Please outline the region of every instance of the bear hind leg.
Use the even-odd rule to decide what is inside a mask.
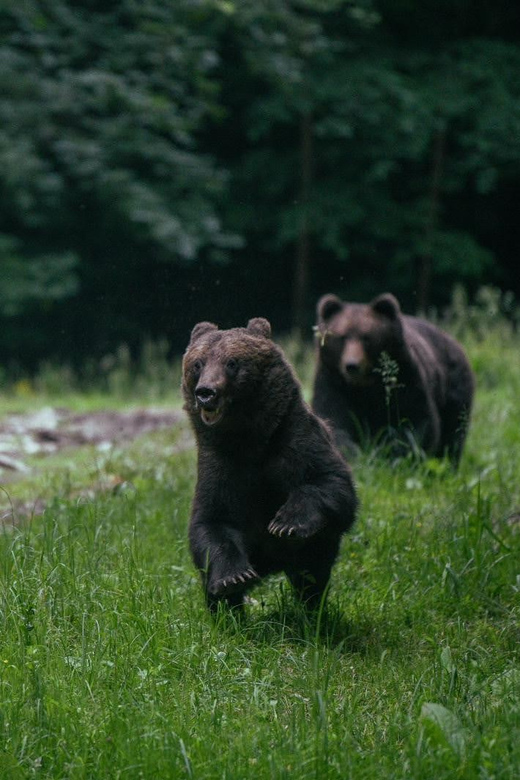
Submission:
[[[290,582],[296,597],[306,608],[313,611],[319,609],[324,598],[329,580],[329,575],[317,578],[315,574],[307,570],[300,570],[286,573]]]
[[[329,539],[326,544],[324,539],[321,544],[314,543],[311,549],[304,552],[300,555],[291,567],[286,569],[286,574],[291,584],[296,597],[310,610],[319,609],[326,596],[332,567],[336,558],[339,546],[339,539]]]

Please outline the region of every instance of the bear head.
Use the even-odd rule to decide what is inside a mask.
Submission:
[[[322,363],[331,369],[338,372],[347,385],[360,388],[370,386],[376,382],[382,353],[386,353],[395,360],[399,360],[403,347],[403,331],[400,306],[396,298],[388,292],[375,298],[368,304],[346,303],[334,294],[325,295],[317,302],[317,331],[319,352]]]
[[[259,317],[250,320],[246,328],[235,328],[221,331],[215,324],[207,322],[198,323],[193,329],[189,343],[183,359],[183,372],[182,387],[186,408],[196,430],[242,428],[249,427],[248,422],[275,411],[280,398],[286,395],[280,388],[290,371],[279,350],[271,339],[271,327],[267,320]],[[268,384],[270,393],[265,390]]]

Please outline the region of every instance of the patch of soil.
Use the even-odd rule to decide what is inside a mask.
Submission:
[[[131,440],[146,433],[179,424],[182,417],[181,412],[148,408],[122,412],[112,411],[100,411],[85,413],[74,413],[69,410],[47,407],[30,414],[13,414],[0,421],[0,474],[7,472],[25,472],[29,470],[25,462],[26,456],[34,454],[53,454],[67,447],[78,447],[84,445],[97,445],[100,449],[109,448],[112,444]]]

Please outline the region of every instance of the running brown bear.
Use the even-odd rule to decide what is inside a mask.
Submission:
[[[299,384],[281,349],[272,342],[270,323],[262,318],[250,319],[247,327],[222,330],[207,321],[194,326],[183,361],[182,389],[188,414],[196,437],[198,452],[198,476],[189,531],[190,547],[195,564],[201,573],[208,607],[214,610],[220,600],[231,606],[241,605],[246,592],[263,577],[274,572],[285,572],[298,596],[309,606],[316,607],[324,594],[343,534],[354,522],[357,502],[350,469],[334,445],[328,429],[303,400]]]
[[[377,297],[370,304],[348,303],[331,294],[321,297],[317,306],[318,360],[312,405],[315,412],[331,423],[338,444],[351,450],[363,441],[385,433],[384,439],[392,441],[391,451],[403,452],[409,446],[422,448],[428,455],[439,456],[448,455],[455,467],[459,462],[467,431],[474,392],[474,377],[467,359],[460,345],[450,336],[424,319],[402,314],[397,299],[388,292]]]

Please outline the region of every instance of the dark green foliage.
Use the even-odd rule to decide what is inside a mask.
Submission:
[[[1,14],[4,44],[0,56],[0,101],[3,120],[0,135],[0,194],[2,201],[0,229],[5,236],[1,250],[2,261],[10,263],[0,305],[2,314],[18,314],[23,307],[37,317],[41,310],[34,303],[50,303],[78,293],[95,294],[98,268],[110,264],[115,270],[113,276],[101,272],[102,289],[131,273],[133,263],[146,264],[148,256],[183,262],[194,261],[203,247],[226,242],[214,206],[224,180],[209,157],[197,150],[195,133],[204,117],[213,110],[215,91],[210,77],[216,59],[203,36],[199,36],[189,3],[128,2],[79,4],[59,1],[50,3],[9,4]],[[62,283],[50,292],[44,270],[50,264],[61,269]],[[32,278],[38,277],[46,293],[33,294]],[[72,269],[72,258],[81,259]]]
[[[409,312],[418,304],[446,304],[452,283],[516,285],[515,262],[519,236],[520,126],[520,12],[508,2],[411,3],[382,0],[274,0],[118,1],[33,0],[23,3],[6,0],[0,12],[0,259],[3,285],[0,294],[0,357],[35,362],[39,356],[100,354],[124,340],[136,348],[145,337],[164,334],[180,348],[195,320],[213,318],[224,326],[260,313],[270,317],[277,330],[312,320],[313,299],[329,288],[350,298],[367,299],[387,287],[400,296]],[[299,288],[293,303],[303,311],[291,312],[291,287]],[[298,256],[298,276],[294,282],[293,257]]]
[[[107,5],[58,2],[14,5],[4,15],[6,45],[2,53],[3,112],[8,118],[1,135],[2,187],[7,205],[2,215],[5,229],[31,237],[39,244],[43,236],[55,246],[81,244],[96,248],[100,241],[89,235],[93,222],[106,240],[117,239],[119,231],[132,231],[133,240],[146,242],[178,259],[193,260],[201,246],[219,236],[219,224],[214,214],[212,199],[203,194],[217,191],[222,181],[208,159],[196,153],[194,134],[204,116],[212,109],[214,92],[210,74],[216,60],[204,39],[196,35],[196,20],[189,15],[189,4],[182,2],[173,4],[120,2]]]

